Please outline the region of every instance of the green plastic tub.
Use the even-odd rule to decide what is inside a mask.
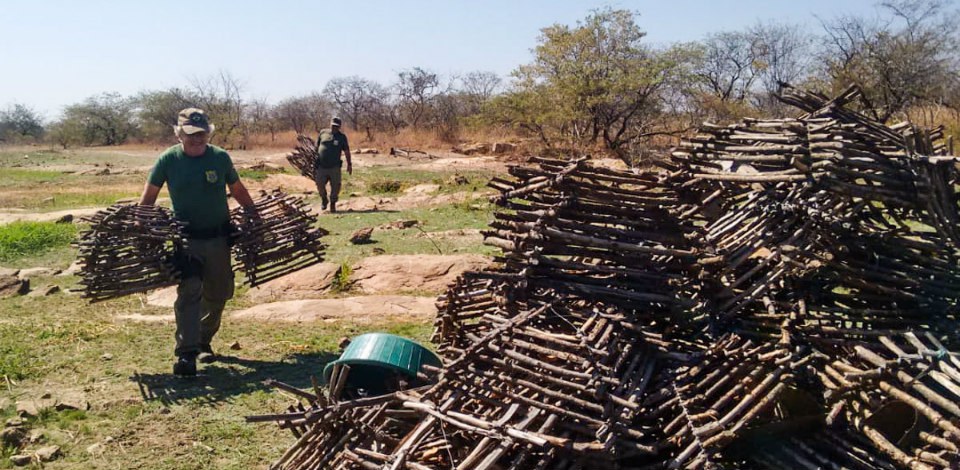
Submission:
[[[417,375],[423,364],[439,367],[443,363],[434,353],[415,342],[399,336],[385,333],[370,333],[354,337],[338,359],[327,364],[323,371],[324,380],[329,383],[335,365],[340,364],[350,365],[350,370],[346,384],[348,388],[364,390],[365,394],[374,395],[392,392],[389,377],[401,375],[413,382],[417,382]]]

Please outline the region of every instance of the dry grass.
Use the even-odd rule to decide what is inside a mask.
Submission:
[[[431,128],[403,129],[397,133],[385,131],[378,131],[372,132],[372,136],[368,136],[366,132],[361,132],[345,127],[344,131],[350,139],[353,148],[372,147],[384,150],[394,147],[425,149],[447,149],[458,143],[485,142],[516,142],[522,140],[516,134],[509,130],[501,128],[471,129],[465,129],[458,132],[457,142],[449,142],[441,138],[435,129]],[[293,148],[296,144],[296,134],[293,130],[276,133],[272,138],[269,133],[259,134],[249,137],[247,143],[247,149],[262,148]],[[310,131],[306,134],[312,138],[316,137],[316,132]]]
[[[914,108],[907,113],[909,120],[922,127],[932,128],[942,124],[945,128],[947,136],[953,136],[954,142],[954,153],[960,152],[957,147],[960,146],[960,111],[954,110],[944,107],[927,107],[925,108]]]

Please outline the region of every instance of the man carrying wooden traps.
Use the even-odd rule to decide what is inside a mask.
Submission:
[[[180,264],[181,276],[174,307],[176,322],[176,361],[173,367],[173,374],[184,376],[197,375],[196,361],[207,363],[216,360],[210,343],[219,329],[225,303],[234,294],[234,276],[231,266],[229,237],[231,230],[226,188],[245,210],[255,211],[254,203],[225,150],[208,143],[214,128],[203,109],[188,108],[180,111],[174,132],[180,142],[164,151],[157,160],[149,176],[140,199],[140,205],[153,205],[163,185],[167,183],[175,217],[186,222],[187,247]]]

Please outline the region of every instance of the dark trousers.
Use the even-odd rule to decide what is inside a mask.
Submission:
[[[177,290],[177,299],[174,305],[176,321],[176,355],[199,353],[201,345],[209,345],[220,327],[221,319],[225,304],[234,294],[234,274],[231,267],[230,248],[226,235],[214,238],[206,239],[189,238],[186,256],[191,260],[191,268],[187,268]]]
[[[314,179],[322,202],[325,206],[328,202],[335,203],[338,201],[338,197],[341,187],[341,171],[340,167],[328,168],[318,168],[314,169]],[[329,197],[327,191],[326,186],[329,181],[330,188]]]

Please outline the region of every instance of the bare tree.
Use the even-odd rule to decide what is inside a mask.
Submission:
[[[396,85],[398,100],[398,104],[408,123],[413,126],[418,126],[428,109],[440,86],[439,77],[435,74],[418,67],[398,72],[398,81]]]
[[[321,94],[314,92],[308,98],[310,122],[313,131],[317,133],[321,130],[329,126],[331,117],[335,115],[335,110],[331,102]]]
[[[235,131],[239,130],[243,124],[244,102],[242,98],[243,83],[226,71],[221,71],[216,75],[202,79],[195,78],[191,79],[192,94],[197,106],[205,110],[217,127],[217,131],[213,136],[222,142],[227,142]]]
[[[465,95],[468,107],[467,112],[471,114],[476,114],[480,112],[481,107],[491,99],[502,83],[502,79],[495,73],[487,71],[472,71],[463,76],[460,80],[462,93]]]
[[[702,45],[702,59],[695,73],[701,78],[704,89],[722,102],[731,101],[743,101],[748,97],[754,83],[758,77],[758,72],[755,66],[757,49],[753,43],[753,39],[749,34],[742,32],[722,32],[709,35]]]
[[[383,86],[376,82],[355,76],[349,77],[338,77],[330,80],[325,87],[323,92],[336,106],[341,116],[346,119],[353,129],[360,130],[364,128],[369,129],[371,123],[367,122],[369,115],[380,101],[384,98],[386,92]]]
[[[867,110],[877,119],[884,121],[912,106],[943,102],[952,84],[956,82],[960,53],[956,26],[960,20],[956,11],[946,11],[946,2],[935,0],[895,0],[881,3],[881,11],[885,16],[877,20],[845,16],[821,22],[826,34],[824,41],[824,60],[826,72],[837,89],[850,82],[857,83],[864,91]]]
[[[179,88],[171,88],[166,90],[141,92],[135,99],[137,104],[137,114],[138,120],[145,137],[157,140],[175,142],[171,129],[177,124],[177,116],[179,111],[185,108],[198,106],[198,101],[190,90]]]
[[[294,130],[297,134],[304,134],[309,126],[312,122],[310,96],[305,97],[293,97],[285,99],[276,105],[275,110],[276,115],[283,128]]]
[[[247,141],[251,135],[266,132],[270,134],[271,138],[271,142],[275,141],[277,129],[277,124],[273,117],[273,108],[263,97],[250,100],[246,107],[246,111],[244,114],[244,123],[243,130],[244,140]]]
[[[782,83],[796,84],[806,79],[810,74],[810,65],[813,38],[797,25],[781,23],[759,23],[748,29],[755,60],[754,67],[757,71],[759,89],[756,94],[758,107],[776,113],[780,108],[780,102],[775,98]]]

